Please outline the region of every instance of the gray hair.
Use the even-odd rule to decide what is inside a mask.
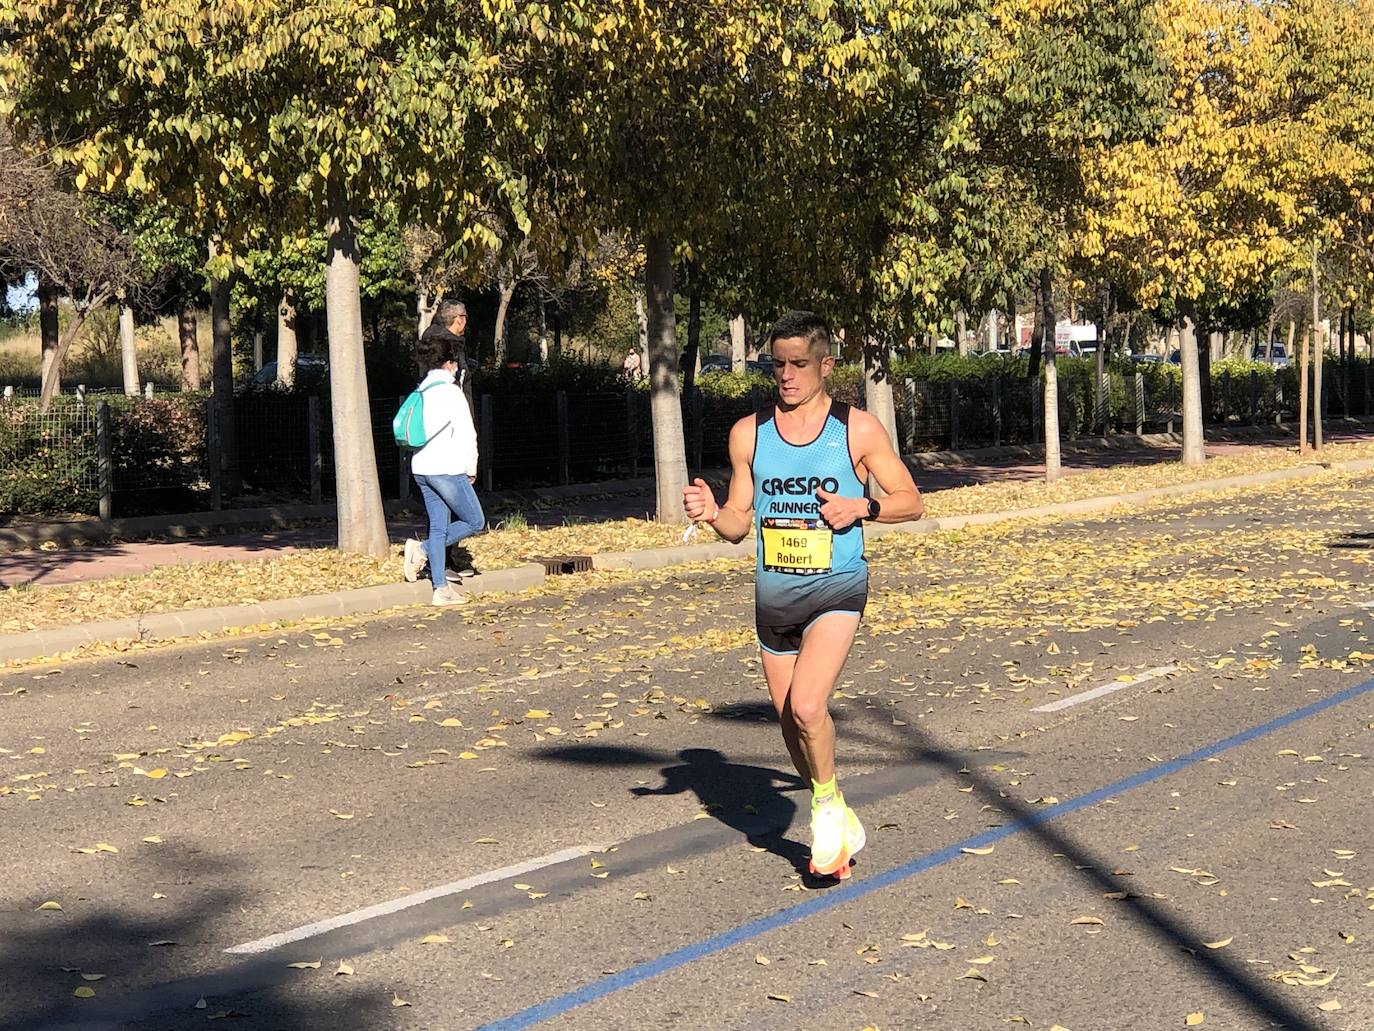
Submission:
[[[445,300],[440,302],[435,311],[434,320],[440,325],[447,328],[454,319],[460,315],[466,316],[467,312],[466,306],[462,301],[454,300]]]

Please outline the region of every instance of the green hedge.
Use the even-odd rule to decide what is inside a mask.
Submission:
[[[59,401],[44,415],[39,416],[37,404],[23,401],[0,405],[0,515],[27,513],[93,513],[98,509],[99,496],[94,408],[71,401]]]

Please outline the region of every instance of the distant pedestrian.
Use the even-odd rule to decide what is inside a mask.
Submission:
[[[466,307],[463,302],[455,299],[445,299],[438,304],[432,322],[422,335],[421,340],[428,338],[447,341],[458,364],[459,369],[456,380],[463,391],[471,408],[472,402],[472,389],[469,380],[469,369],[466,348],[466,330],[468,319]]]
[[[423,498],[430,526],[426,544],[412,538],[405,543],[404,574],[407,581],[415,582],[428,560],[434,605],[460,604],[467,599],[449,585],[445,569],[448,548],[485,529],[485,516],[474,489],[478,460],[477,436],[468,402],[458,384],[463,373],[462,352],[455,347],[456,334],[426,332],[416,345],[416,361],[424,377],[418,387],[423,393],[423,418],[426,443],[411,457],[411,469]]]
[[[627,381],[632,382],[639,380],[642,376],[642,366],[639,351],[631,347],[622,363],[622,375]]]

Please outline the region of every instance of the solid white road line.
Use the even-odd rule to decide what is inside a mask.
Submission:
[[[527,873],[603,850],[600,845],[570,848],[375,905],[225,949],[226,953],[242,955],[261,953],[288,944],[320,935],[336,929],[384,916],[442,897],[463,892],[482,885]]]
[[[1170,665],[1152,668],[1136,674],[1131,674],[1129,680],[1115,680],[1084,692],[1033,708],[1030,712],[1043,713],[1053,712],[1091,701],[1130,687],[1161,677],[1178,670],[1177,666]]]
[[[532,675],[521,674],[496,680],[478,682],[466,687],[441,691],[423,695],[399,697],[395,700],[411,704],[441,699],[447,697],[471,695],[485,689],[492,689],[519,683],[533,683],[557,676],[569,674],[571,671],[561,668]]]

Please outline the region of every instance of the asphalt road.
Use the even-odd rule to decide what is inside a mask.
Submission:
[[[752,640],[751,571],[728,562],[653,574],[578,574],[544,591],[451,612],[427,610],[6,674],[0,688],[0,1026],[171,1029],[227,1026],[256,1029],[662,1028],[1211,1029],[1374,1027],[1374,850],[1366,843],[1374,743],[1374,479],[1331,476],[1263,491],[1202,498],[1092,521],[1009,525],[875,542],[871,608],[835,700],[842,786],[867,823],[869,844],[842,887],[805,877],[806,806],[773,726]]]

